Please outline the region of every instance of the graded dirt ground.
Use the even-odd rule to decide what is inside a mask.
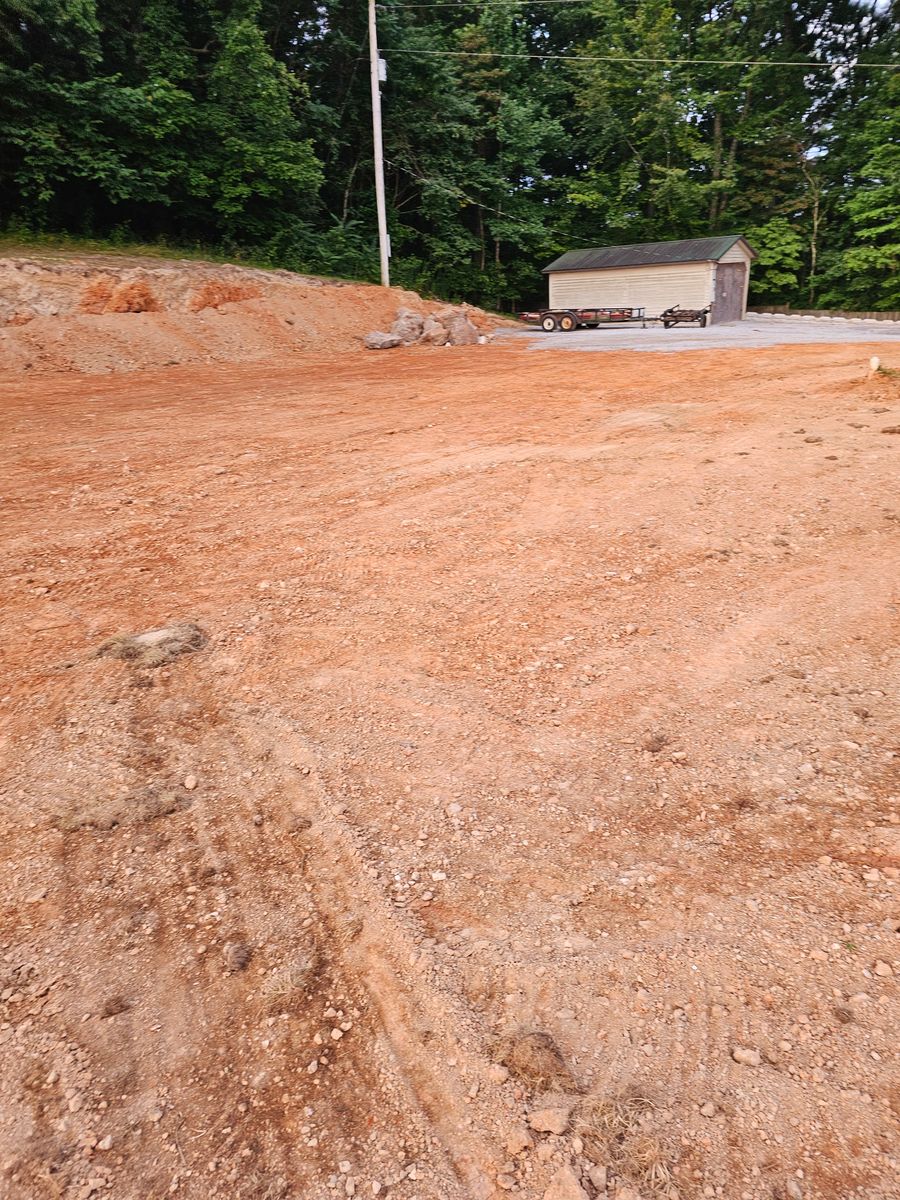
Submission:
[[[816,346],[713,353],[578,355],[497,345],[194,366],[111,376],[6,374],[2,381],[3,727],[0,823],[0,1194],[11,1199],[315,1200],[349,1195],[448,1200],[480,1197],[882,1200],[899,1197],[900,655],[900,390],[895,376],[867,378],[868,356],[885,347]],[[190,652],[158,663],[97,650],[174,621],[184,626]]]

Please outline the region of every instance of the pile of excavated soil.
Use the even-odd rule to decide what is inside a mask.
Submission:
[[[427,313],[440,307],[407,290],[321,279],[296,274],[182,260],[169,262],[107,255],[90,255],[74,258],[0,258],[0,370],[43,372],[64,370],[91,373],[119,372],[184,364],[281,360],[300,351],[330,353],[361,348],[366,333],[375,328],[389,328],[400,306]],[[496,323],[488,314],[465,305],[465,312],[480,330]]]

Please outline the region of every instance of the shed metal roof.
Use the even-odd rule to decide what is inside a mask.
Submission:
[[[740,233],[714,237],[603,247],[569,251],[543,269],[544,274],[561,271],[572,271],[718,260],[739,241],[743,240],[752,256],[756,254]]]

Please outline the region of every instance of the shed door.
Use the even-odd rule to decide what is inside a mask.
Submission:
[[[743,316],[743,309],[746,263],[718,263],[716,269],[715,298],[712,313],[713,323],[720,323],[740,320]]]

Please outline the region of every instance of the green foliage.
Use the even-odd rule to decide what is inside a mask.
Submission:
[[[382,0],[377,19],[389,70],[382,94],[393,279],[427,292],[506,308],[542,302],[541,267],[562,250],[578,246],[744,231],[761,254],[751,279],[755,300],[868,308],[900,308],[900,97],[897,74],[867,70],[807,71],[780,64],[807,61],[894,62],[898,38],[888,6],[860,0],[587,0],[582,4],[461,3],[415,10]],[[365,3],[357,0],[0,0],[0,227],[213,248],[273,265],[374,279],[377,270]]]
[[[761,303],[787,303],[796,296],[803,264],[804,240],[801,230],[784,216],[776,216],[763,224],[751,227],[745,233],[759,257],[753,268],[754,293]]]
[[[900,310],[900,75],[886,77],[880,90],[875,92],[868,102],[854,144],[861,163],[841,206],[853,236],[829,272],[826,298],[844,304],[875,310]]]

